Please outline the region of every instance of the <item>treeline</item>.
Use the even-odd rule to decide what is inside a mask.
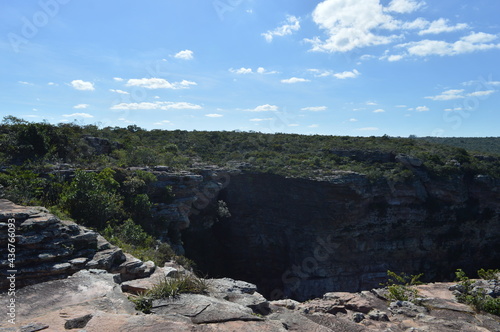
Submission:
[[[203,164],[245,167],[258,172],[267,172],[296,177],[323,177],[340,170],[361,172],[371,179],[387,177],[400,181],[412,179],[412,172],[392,158],[386,160],[369,156],[377,153],[394,155],[407,154],[422,160],[425,168],[431,175],[439,177],[465,173],[469,175],[484,174],[500,177],[500,165],[496,152],[500,150],[500,138],[471,139],[467,138],[450,139],[455,142],[471,142],[471,149],[451,146],[442,138],[430,143],[431,138],[420,139],[388,137],[360,137],[284,134],[266,134],[255,132],[224,131],[220,132],[148,130],[132,125],[125,128],[117,127],[106,127],[101,129],[94,125],[79,125],[72,123],[53,125],[46,123],[33,123],[9,116],[0,125],[0,165],[24,165],[33,168],[45,168],[66,163],[78,168],[89,169],[101,169],[105,167],[120,167],[165,165],[175,169],[184,169]]]
[[[463,148],[467,150],[476,152],[481,153],[485,153],[500,154],[500,137],[469,137],[465,138],[457,137],[423,137],[418,139],[424,140],[428,142],[446,145],[454,147]]]

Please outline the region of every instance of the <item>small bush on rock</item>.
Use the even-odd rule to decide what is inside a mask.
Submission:
[[[414,301],[419,293],[413,286],[423,283],[418,280],[423,276],[423,274],[413,275],[408,276],[404,273],[398,274],[389,270],[387,271],[388,279],[385,285],[388,290],[390,299],[398,301]]]
[[[172,278],[168,278],[166,277],[162,279],[150,289],[136,297],[130,298],[130,299],[136,306],[136,310],[139,310],[145,313],[150,313],[153,300],[165,299],[178,296],[183,293],[199,294],[203,294],[207,293],[209,288],[207,280],[196,276],[192,274],[187,274]]]
[[[485,289],[481,288],[475,287],[474,282],[470,280],[462,269],[458,269],[455,273],[456,277],[459,282],[455,296],[459,302],[467,304],[474,308],[477,312],[484,311],[495,315],[500,316],[500,298],[495,298],[489,295],[487,295]],[[478,271],[478,275],[485,280],[497,280],[499,270],[487,270],[482,269]]]

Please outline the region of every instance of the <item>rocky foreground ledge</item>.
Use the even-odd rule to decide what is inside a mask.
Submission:
[[[389,300],[385,290],[379,289],[357,293],[329,292],[320,298],[301,303],[291,300],[269,301],[258,293],[256,285],[227,278],[207,280],[209,290],[204,294],[182,294],[174,298],[153,301],[150,315],[136,310],[129,297],[150,288],[160,280],[192,273],[171,262],[157,268],[152,262],[142,262],[112,246],[95,232],[70,222],[61,221],[42,208],[18,206],[6,200],[0,200],[0,243],[2,247],[0,308],[0,331],[72,331],[87,332],[143,331],[147,332],[170,331],[394,331],[500,331],[500,317],[476,312],[466,305],[457,302],[451,290],[453,283],[438,283],[418,286],[420,299],[419,305],[409,302]],[[14,294],[10,291],[9,264],[7,253],[9,222],[13,218],[16,226],[16,282]],[[15,303],[15,325],[10,315],[12,299]]]

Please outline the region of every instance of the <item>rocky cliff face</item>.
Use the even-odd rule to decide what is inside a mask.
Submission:
[[[426,280],[449,280],[457,268],[462,268],[471,273],[479,268],[498,267],[500,262],[500,181],[486,176],[460,177],[432,181],[418,161],[400,155],[399,159],[418,176],[412,182],[396,183],[385,181],[372,183],[364,176],[356,173],[344,172],[319,181],[315,180],[285,178],[277,175],[245,173],[231,175],[216,199],[225,201],[232,216],[202,227],[209,216],[203,213],[191,216],[191,227],[185,231],[184,239],[187,255],[196,260],[202,269],[213,275],[224,275],[256,283],[264,295],[273,298],[287,297],[302,300],[310,299],[331,291],[358,291],[375,287],[385,280],[387,270],[410,273],[425,273]]]
[[[8,290],[12,280],[6,277],[15,274],[15,284],[17,288],[50,280],[65,278],[81,270],[88,269],[102,269],[115,273],[118,281],[148,276],[155,270],[154,262],[143,262],[123,253],[121,249],[112,245],[96,232],[70,221],[61,221],[42,207],[30,207],[20,206],[4,199],[0,199],[0,225],[1,235],[0,239],[1,253],[0,268],[1,272],[0,291]]]
[[[381,155],[380,159],[400,162],[416,176],[413,180],[405,182],[378,181],[374,183],[361,174],[343,171],[321,180],[287,178],[277,175],[226,170],[214,167],[194,172],[172,172],[166,167],[143,169],[154,173],[158,180],[150,184],[151,199],[155,203],[153,213],[166,221],[156,227],[178,252],[195,260],[200,270],[214,277],[230,277],[254,282],[266,297],[275,299],[285,297],[301,300],[313,298],[332,291],[358,291],[376,287],[385,280],[387,270],[410,273],[425,273],[424,279],[431,281],[450,280],[458,267],[471,274],[479,268],[498,268],[500,264],[500,180],[485,176],[456,175],[448,178],[431,179],[418,159],[400,155]],[[32,271],[36,276],[68,275],[95,263],[94,255],[111,248],[99,244],[97,234],[77,225],[56,221],[44,211],[32,209],[15,217],[25,238],[18,263],[28,266],[36,261],[41,272]],[[166,186],[172,187],[173,199],[167,203],[162,196]],[[12,216],[16,208],[1,206],[0,212],[9,210]],[[4,223],[9,216],[5,214],[0,221]],[[36,222],[43,214],[44,222]],[[29,280],[30,266],[25,273]],[[5,246],[6,236],[0,244]],[[2,255],[4,267],[7,262]]]

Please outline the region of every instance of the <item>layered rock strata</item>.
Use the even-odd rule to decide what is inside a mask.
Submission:
[[[286,178],[278,175],[244,172],[232,175],[216,199],[224,201],[231,215],[207,228],[201,227],[207,218],[204,214],[191,216],[191,227],[185,231],[186,254],[197,261],[210,275],[231,277],[256,283],[263,294],[271,298],[287,297],[303,301],[333,291],[358,291],[373,288],[386,280],[387,270],[412,274],[423,273],[426,281],[451,280],[457,268],[462,268],[470,275],[480,268],[498,268],[500,261],[500,179],[479,175],[472,177],[464,174],[435,179],[428,174],[418,159],[401,155],[394,158],[413,171],[414,179],[406,182],[393,182],[386,180],[372,182],[364,175],[352,172],[342,172],[317,180]]]
[[[143,262],[123,253],[121,249],[112,245],[96,232],[79,225],[71,221],[62,221],[41,207],[28,207],[16,205],[8,200],[0,199],[0,245],[2,254],[0,264],[0,291],[9,288],[10,281],[6,278],[11,274],[15,274],[15,283],[17,288],[32,284],[50,280],[65,278],[80,270],[89,269],[101,269],[117,273],[116,278],[129,279],[148,276],[155,270],[154,262]]]

